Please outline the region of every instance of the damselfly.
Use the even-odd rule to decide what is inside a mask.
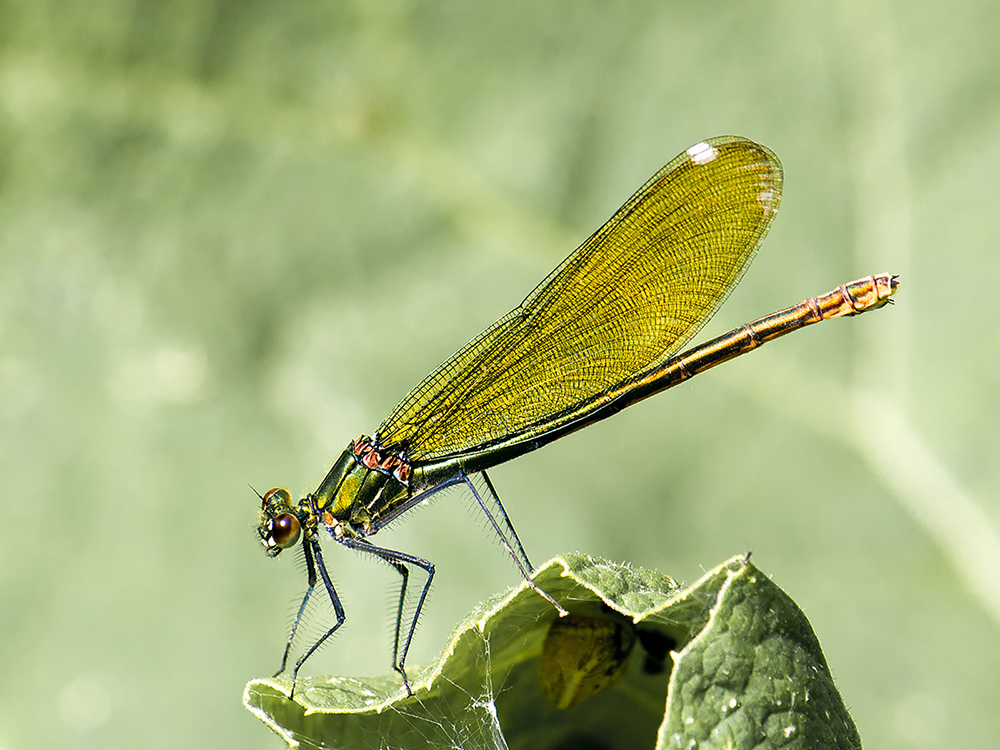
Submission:
[[[719,137],[696,144],[661,169],[515,308],[455,353],[405,396],[371,437],[361,436],[350,443],[315,492],[294,503],[285,489],[273,489],[263,497],[259,534],[266,553],[273,556],[302,542],[309,584],[286,644],[279,672],[284,671],[302,615],[319,580],[331,603],[337,620],[294,662],[293,683],[302,665],[345,621],[345,611],[325,565],[319,541],[323,530],[344,547],[382,558],[402,577],[396,617],[393,664],[406,686],[405,661],[436,568],[429,560],[372,544],[370,537],[433,494],[461,484],[469,490],[529,585],[565,615],[565,610],[531,582],[532,567],[486,471],[598,420],[786,333],[826,319],[857,314],[886,305],[897,286],[896,276],[884,274],[866,277],[757,320],[682,353],[677,353],[714,313],[743,276],[776,214],[782,190],[782,170],[777,156],[765,147],[740,137]],[[424,572],[424,581],[408,624],[402,618],[411,568]]]

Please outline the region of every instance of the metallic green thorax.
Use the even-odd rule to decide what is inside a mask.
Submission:
[[[413,468],[405,457],[393,451],[387,451],[366,436],[361,436],[347,446],[313,495],[316,510],[322,522],[330,526],[339,521],[345,525],[345,532],[365,536],[374,532],[413,503],[417,495],[458,473],[460,469],[457,465],[442,472],[434,472],[433,480],[429,482],[423,468]]]
[[[406,501],[410,495],[408,487],[390,473],[364,465],[356,454],[351,442],[332,467],[314,494],[317,509],[326,524],[332,519],[345,522],[363,535],[378,524],[380,517]]]

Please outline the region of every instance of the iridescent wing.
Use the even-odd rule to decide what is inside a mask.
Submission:
[[[615,386],[657,368],[674,354],[705,324],[741,279],[774,218],[781,196],[782,172],[778,157],[766,147],[739,137],[720,137],[697,144],[667,164],[514,309],[445,361],[402,400],[377,431],[384,447],[405,449],[410,460],[423,462],[531,439],[572,422],[600,407]]]

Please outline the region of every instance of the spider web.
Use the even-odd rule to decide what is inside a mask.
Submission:
[[[343,721],[343,714],[334,713],[325,721],[320,713],[309,717],[308,729],[292,728],[302,720],[301,713],[289,708],[288,701],[269,695],[268,691],[252,683],[248,686],[245,701],[252,712],[275,731],[293,748],[337,748],[341,750],[402,750],[415,747],[441,748],[445,750],[509,750],[498,714],[492,677],[494,673],[489,643],[480,631],[479,640],[480,648],[465,652],[463,658],[469,662],[464,677],[479,675],[470,685],[468,679],[457,680],[441,674],[438,690],[425,695],[414,681],[415,697],[393,703],[393,695],[401,696],[399,682],[390,676],[381,684],[368,678],[363,680],[347,677],[307,678],[299,682],[302,697],[328,710],[361,713],[365,705],[390,704],[354,723]]]

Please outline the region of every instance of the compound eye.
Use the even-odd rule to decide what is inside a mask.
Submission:
[[[289,548],[295,545],[299,539],[301,528],[297,517],[291,513],[283,513],[275,517],[271,525],[271,538],[276,546],[283,549]]]

